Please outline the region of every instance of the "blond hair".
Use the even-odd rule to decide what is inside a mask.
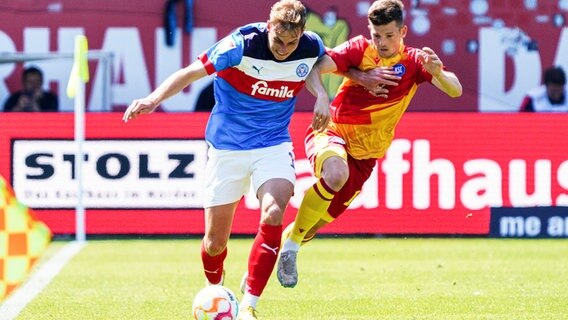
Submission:
[[[280,30],[285,31],[289,31],[299,29],[303,30],[305,26],[307,13],[304,5],[300,1],[296,0],[280,0],[273,5],[270,12],[270,17],[269,21],[272,25],[277,26]]]

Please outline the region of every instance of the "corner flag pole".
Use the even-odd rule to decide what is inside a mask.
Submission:
[[[75,176],[77,183],[76,226],[76,241],[86,241],[85,210],[83,200],[83,172],[84,154],[83,147],[85,139],[85,83],[89,81],[88,61],[87,57],[88,49],[88,45],[87,38],[83,35],[79,35],[75,37],[74,60],[67,88],[67,96],[74,99],[74,111],[75,119],[74,123],[76,151],[75,156]]]

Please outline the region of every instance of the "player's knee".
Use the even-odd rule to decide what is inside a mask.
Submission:
[[[261,223],[272,225],[281,225],[283,220],[284,211],[277,205],[272,205],[265,208],[261,214]]]
[[[331,165],[327,167],[327,170],[324,170],[323,175],[325,181],[327,185],[335,191],[339,191],[343,187],[347,181],[349,177],[349,170],[347,166],[343,163],[339,162],[335,162],[335,165]]]
[[[264,214],[263,215],[261,219],[261,223],[271,225],[281,225],[283,220],[283,215],[282,211],[278,210],[279,211],[274,211],[268,212]]]
[[[227,244],[226,241],[223,241],[219,239],[213,238],[207,238],[205,239],[204,240],[204,248],[207,254],[211,256],[216,256],[222,253],[225,249]]]

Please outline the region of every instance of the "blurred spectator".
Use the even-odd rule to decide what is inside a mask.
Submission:
[[[43,90],[43,74],[41,70],[36,67],[31,67],[24,69],[22,76],[22,90],[13,93],[8,99],[4,105],[4,111],[9,112],[30,112],[53,111],[58,111],[58,97],[53,93]]]
[[[568,112],[568,103],[566,85],[566,76],[564,70],[560,67],[550,67],[544,71],[542,80],[544,84],[529,91],[521,104],[520,111],[529,112]]]

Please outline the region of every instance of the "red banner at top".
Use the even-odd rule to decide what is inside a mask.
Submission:
[[[134,6],[132,1],[20,0],[0,2],[0,46],[2,67],[0,71],[0,101],[20,88],[22,65],[13,61],[26,61],[41,68],[44,73],[44,83],[59,94],[61,111],[73,111],[73,100],[64,98],[73,60],[61,57],[72,54],[75,35],[86,35],[91,50],[89,66],[91,81],[86,85],[87,111],[121,111],[133,100],[147,95],[172,73],[196,60],[199,55],[238,27],[249,23],[267,21],[273,1],[244,0],[234,1],[220,0],[190,1],[194,6],[185,6],[183,1],[136,0]],[[449,70],[457,74],[464,88],[464,94],[460,99],[459,111],[517,111],[526,92],[541,84],[542,71],[553,65],[561,65],[568,71],[568,26],[566,22],[567,1],[510,0],[506,1],[458,0],[404,0],[408,31],[404,40],[406,45],[417,48],[431,47]],[[303,0],[308,10],[306,29],[319,34],[327,47],[333,48],[358,35],[370,38],[366,14],[372,1]],[[210,78],[192,84],[182,93],[165,101],[161,107],[165,112],[208,110],[214,105]],[[410,107],[410,111],[455,111],[455,104],[448,102],[447,96],[431,85],[422,85]],[[323,75],[328,94],[334,95],[342,79],[336,76]],[[312,96],[306,90],[298,95],[298,110],[307,111],[312,104]],[[53,54],[55,59],[43,60],[46,54]],[[24,54],[24,60],[17,56],[11,54]]]

